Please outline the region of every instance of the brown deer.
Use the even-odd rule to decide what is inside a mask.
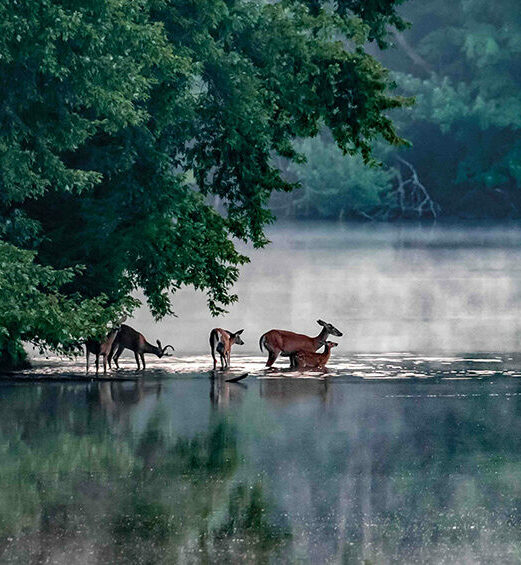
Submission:
[[[215,371],[217,362],[215,353],[216,349],[220,356],[221,364],[221,370],[223,370],[230,367],[231,348],[233,344],[243,345],[244,343],[240,337],[244,330],[244,328],[234,333],[220,328],[215,328],[211,330],[209,339],[213,361],[213,368]]]
[[[325,349],[323,353],[309,352],[301,351],[291,354],[291,357],[293,361],[293,366],[298,369],[324,369],[329,360],[332,348],[339,344],[335,342],[327,341],[325,343]]]
[[[110,369],[110,352],[114,341],[119,331],[119,326],[109,332],[103,341],[89,339],[85,342],[86,350],[86,370],[88,373],[89,367],[89,354],[91,353],[95,355],[95,360],[96,374],[99,370],[99,357],[103,356],[103,372],[106,373],[107,359],[108,356],[109,367]]]
[[[175,352],[173,345],[168,345],[162,347],[161,342],[157,340],[157,346],[151,344],[146,341],[144,335],[127,325],[122,324],[118,333],[113,343],[109,356],[109,366],[112,357],[117,368],[119,368],[118,360],[124,349],[128,349],[134,352],[138,370],[146,368],[144,354],[149,353],[155,354],[160,358],[165,355],[165,351],[170,348]],[[140,367],[140,357],[141,359],[142,367]]]
[[[259,344],[261,351],[265,348],[269,354],[266,367],[271,367],[280,354],[290,357],[290,366],[293,367],[291,356],[292,353],[303,352],[314,352],[321,347],[330,335],[341,337],[343,334],[331,324],[317,319],[317,323],[322,326],[322,330],[316,337],[312,337],[284,330],[273,329],[264,334],[260,337]]]

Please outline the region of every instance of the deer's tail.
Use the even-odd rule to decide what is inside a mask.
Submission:
[[[265,334],[264,334],[260,337],[259,342],[260,351],[263,352],[263,345],[265,348]]]

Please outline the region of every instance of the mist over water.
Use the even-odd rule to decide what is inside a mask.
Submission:
[[[309,223],[278,224],[268,232],[273,244],[262,250],[245,249],[252,262],[243,268],[235,289],[240,301],[231,307],[228,315],[214,319],[209,315],[203,294],[184,288],[175,296],[175,308],[178,318],[168,318],[155,325],[145,306],[130,323],[145,333],[149,339],[173,342],[178,352],[199,353],[208,350],[208,335],[211,328],[218,326],[234,331],[245,327],[243,353],[259,353],[258,340],[261,334],[272,328],[283,328],[316,336],[320,328],[315,321],[320,318],[332,323],[345,333],[335,353],[400,351],[433,352],[505,352],[517,350],[521,335],[521,230],[519,225],[501,226],[404,225]]]

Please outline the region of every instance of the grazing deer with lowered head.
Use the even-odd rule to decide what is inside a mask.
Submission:
[[[221,370],[223,370],[230,367],[231,348],[233,344],[243,345],[244,343],[240,337],[244,330],[242,329],[234,333],[220,328],[215,328],[211,330],[209,340],[214,364],[213,368],[215,371],[217,362],[215,354],[216,349],[220,356],[221,364]]]
[[[312,337],[284,330],[273,329],[262,335],[259,341],[261,351],[265,348],[269,354],[266,367],[271,367],[280,354],[287,356],[299,352],[309,352],[313,353],[321,347],[330,335],[341,337],[343,334],[331,324],[317,319],[317,323],[322,326],[322,330],[316,337]],[[290,356],[290,366],[294,366]]]
[[[160,340],[156,340],[157,346],[151,344],[146,341],[144,335],[127,325],[122,324],[120,329],[113,343],[109,356],[109,365],[113,356],[116,367],[119,368],[118,360],[124,349],[128,349],[134,352],[138,370],[146,368],[144,354],[149,353],[155,354],[160,358],[165,355],[165,351],[170,347],[174,352],[174,347],[171,345],[162,346]],[[140,367],[140,357],[141,359],[142,367]]]
[[[103,341],[89,339],[85,342],[86,350],[86,370],[88,373],[89,367],[89,354],[91,353],[95,355],[95,360],[96,374],[99,370],[99,357],[103,356],[103,372],[106,373],[107,359],[108,357],[109,367],[111,369],[110,356],[111,348],[120,328],[118,326],[109,332]]]
[[[291,354],[290,356],[293,362],[293,366],[298,369],[321,369],[325,367],[329,360],[332,348],[337,346],[338,343],[330,341],[325,341],[325,349],[323,353],[309,352],[301,351]]]

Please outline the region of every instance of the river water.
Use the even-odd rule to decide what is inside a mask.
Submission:
[[[83,360],[37,359],[32,369],[0,382],[0,563],[81,563],[520,563],[521,555],[521,356],[518,352],[521,300],[521,232],[516,228],[387,227],[283,226],[272,232],[273,247],[255,254],[236,289],[242,299],[224,320],[209,320],[202,296],[185,288],[176,299],[178,317],[155,325],[144,308],[131,323],[151,338],[175,343],[176,357],[149,358],[145,375],[135,371],[133,357],[122,358],[122,369],[97,380],[92,370],[86,380]],[[314,332],[317,318],[329,320],[345,333],[325,373],[298,373],[289,371],[283,358],[274,370],[264,371],[257,337],[272,326]],[[236,350],[229,374],[211,374],[206,335],[213,324],[244,331],[245,346]],[[248,373],[239,383],[226,383],[227,378]]]

